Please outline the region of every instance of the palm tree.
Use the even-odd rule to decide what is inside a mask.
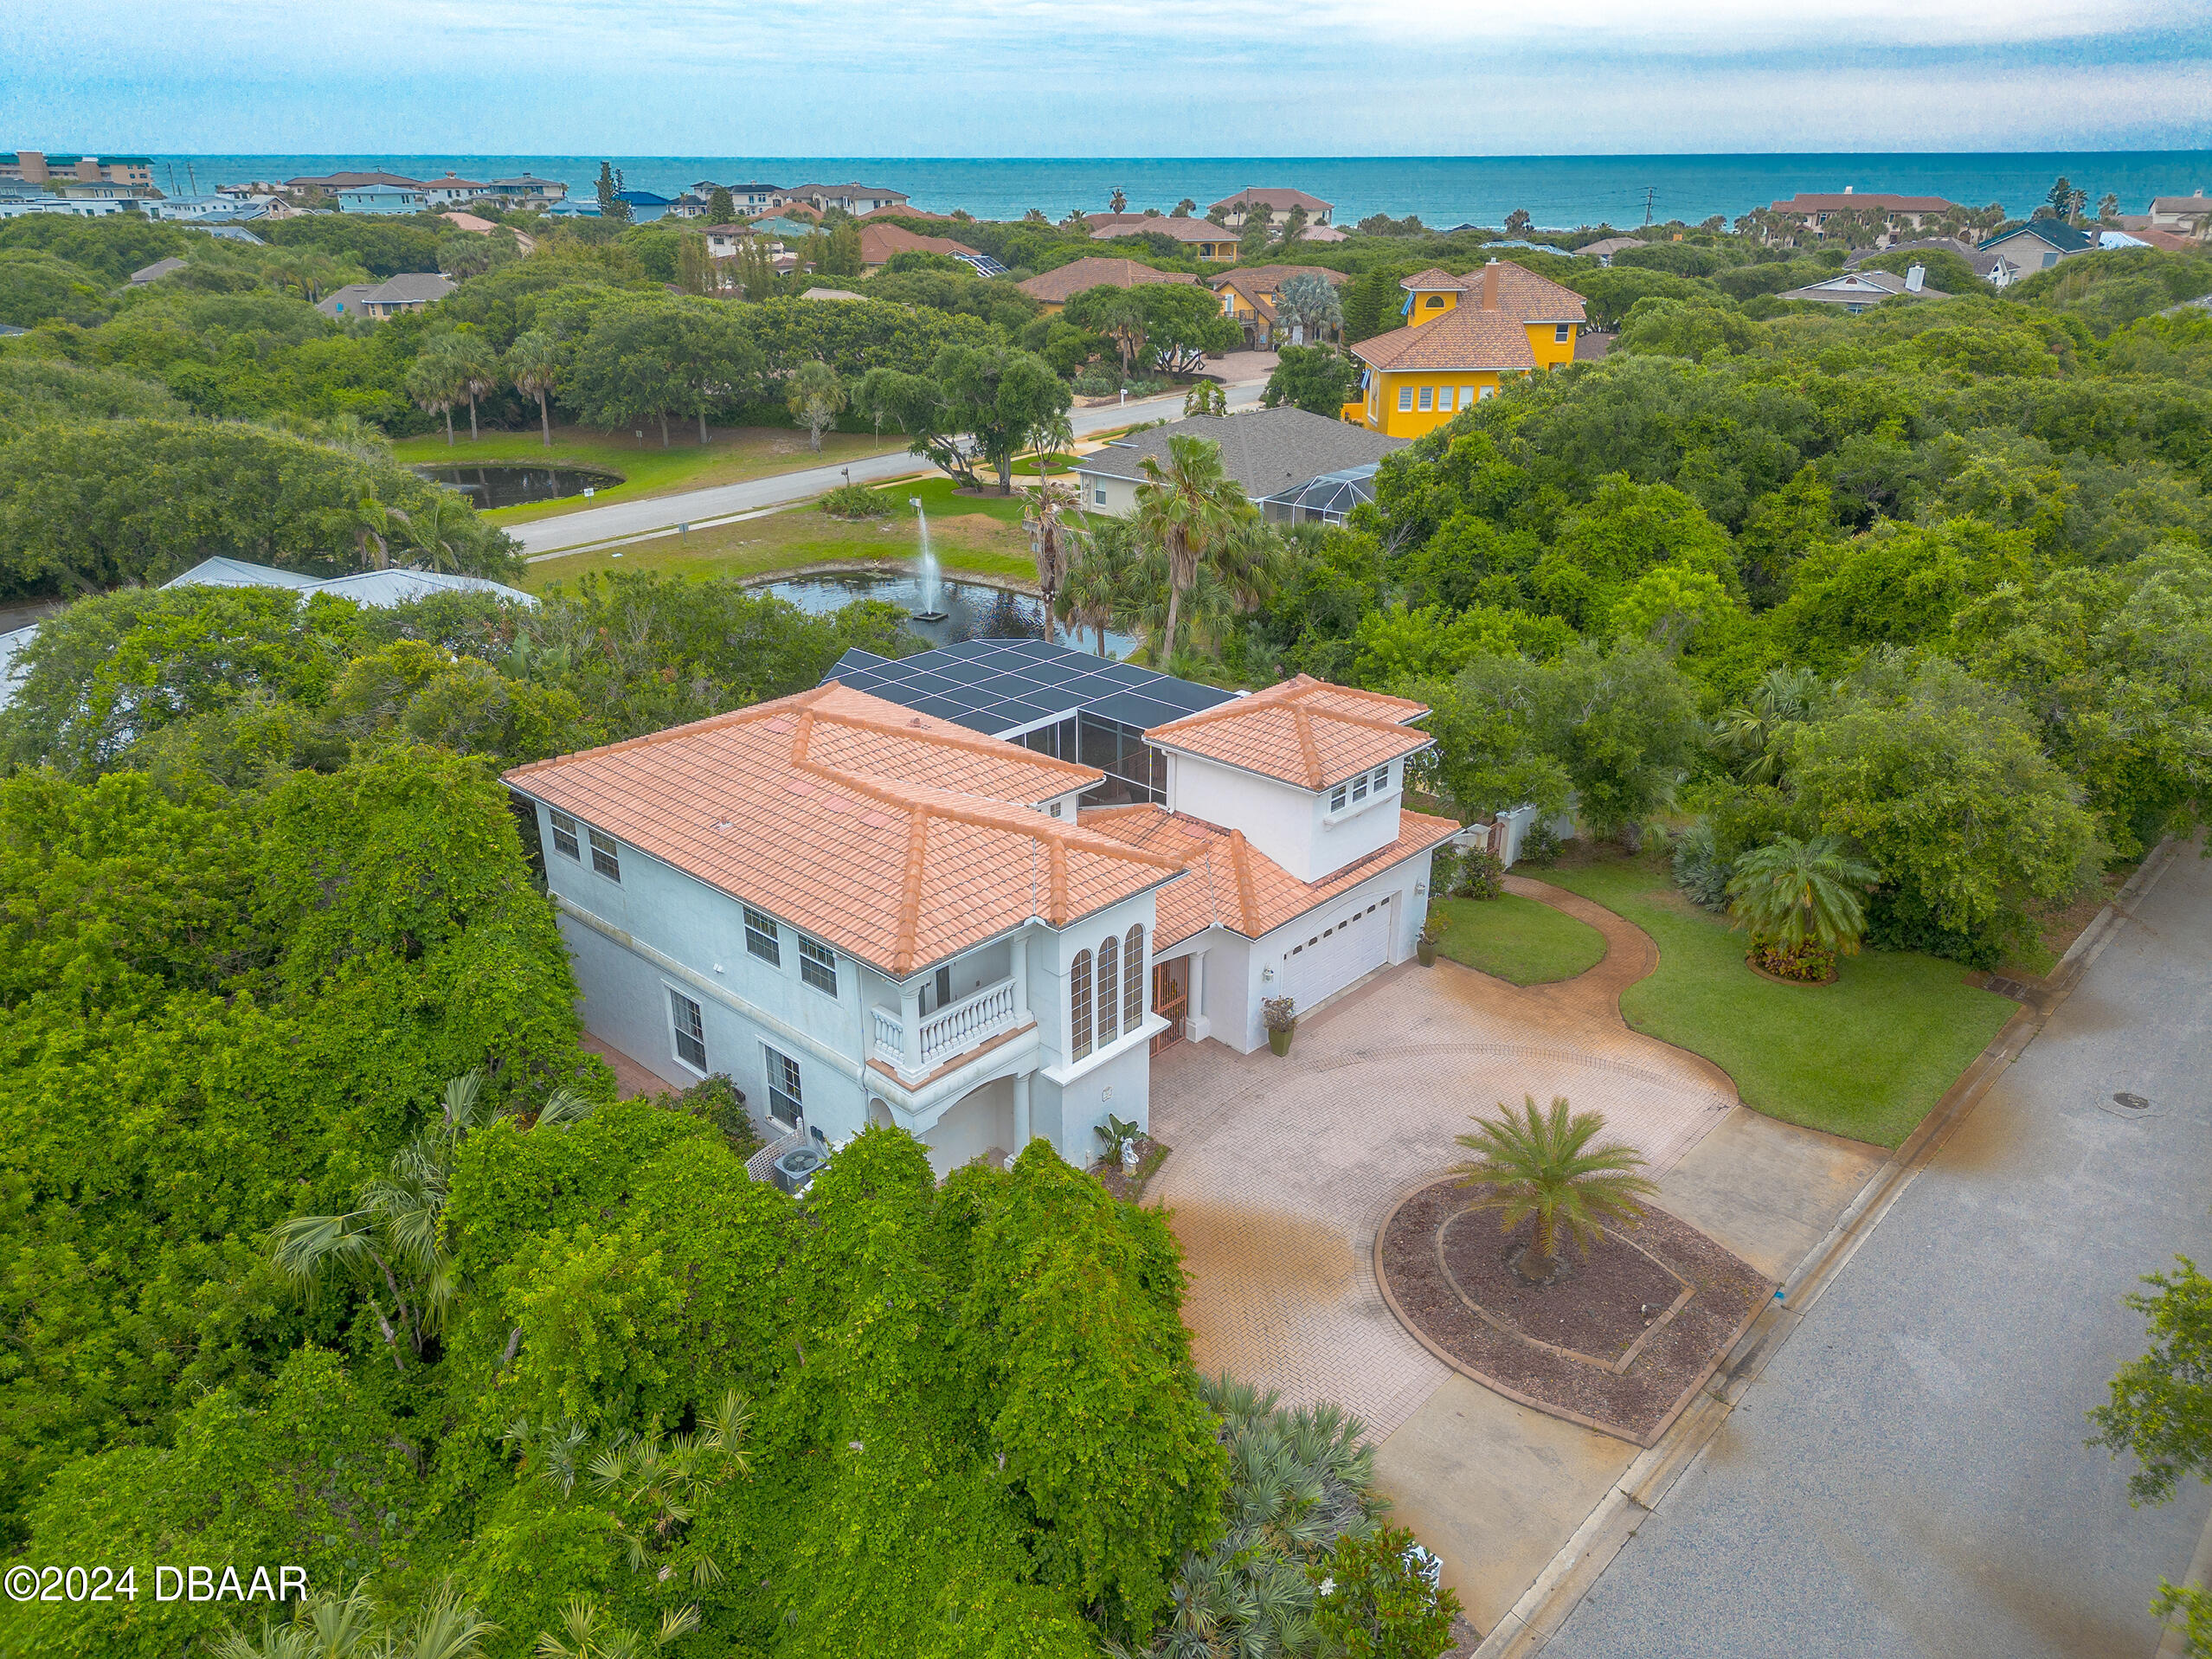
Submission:
[[[794,419],[807,425],[813,449],[820,452],[821,434],[847,405],[848,396],[845,383],[832,367],[820,359],[799,363],[789,374],[785,382],[787,404]]]
[[[630,1629],[615,1624],[603,1609],[581,1597],[573,1597],[562,1608],[561,1620],[564,1635],[541,1631],[535,1650],[540,1659],[642,1659],[647,1650],[645,1640]],[[653,1649],[662,1649],[698,1628],[700,1618],[696,1605],[665,1611],[650,1643]]]
[[[1825,691],[1824,684],[1810,667],[1776,667],[1763,677],[1746,704],[1728,707],[1714,720],[1714,733],[1719,745],[1741,756],[1741,775],[1747,783],[1770,783],[1778,781],[1783,756],[1778,739],[1785,730],[1811,718]]]
[[[404,538],[409,550],[418,555],[421,566],[434,571],[457,572],[482,535],[482,526],[473,509],[453,492],[441,490],[427,505],[404,515],[393,511],[389,516],[402,524]]]
[[[515,338],[505,356],[505,367],[509,378],[519,392],[538,402],[544,446],[552,447],[548,397],[557,383],[560,371],[559,349],[553,337],[541,330],[531,330]]]
[[[1075,533],[1062,516],[1077,509],[1077,496],[1071,489],[1041,479],[1038,486],[1028,499],[1023,516],[1024,526],[1029,530],[1039,588],[1047,617],[1056,614],[1058,596],[1068,575]]]
[[[1594,1111],[1572,1113],[1566,1097],[1556,1097],[1546,1113],[1527,1095],[1521,1115],[1500,1103],[1501,1118],[1476,1121],[1476,1130],[1456,1137],[1457,1143],[1477,1154],[1474,1160],[1451,1167],[1463,1185],[1478,1189],[1469,1208],[1497,1210],[1502,1230],[1508,1231],[1532,1214],[1536,1221],[1534,1235],[1514,1270],[1526,1282],[1546,1282],[1553,1276],[1557,1231],[1563,1226],[1587,1252],[1604,1219],[1629,1220],[1643,1213],[1637,1199],[1657,1191],[1655,1183],[1634,1172],[1645,1160],[1625,1143],[1590,1144],[1604,1127],[1603,1115]]]
[[[451,410],[461,396],[462,374],[452,357],[443,347],[443,341],[433,341],[420,352],[407,371],[404,384],[408,396],[427,413],[444,416],[448,446],[454,442]]]
[[[1142,350],[1148,340],[1148,320],[1142,303],[1132,291],[1122,291],[1109,296],[1096,312],[1093,325],[1098,332],[1113,340],[1122,359],[1122,371],[1124,377],[1132,373],[1136,357]]]
[[[231,1632],[215,1649],[216,1659],[479,1659],[485,1637],[498,1633],[498,1626],[481,1618],[450,1584],[442,1585],[411,1621],[385,1624],[361,1584],[357,1584],[343,1599],[327,1592],[310,1597],[296,1609],[289,1626],[273,1626],[265,1618],[258,1641]]]
[[[498,361],[492,347],[483,338],[470,332],[450,337],[447,347],[457,378],[460,393],[468,404],[473,443],[479,441],[478,401],[496,389],[498,376]]]
[[[1028,435],[1038,466],[1040,483],[1050,477],[1050,463],[1056,457],[1072,451],[1075,441],[1071,421],[1066,410],[1057,410],[1040,415],[1032,426]]]
[[[1196,580],[1198,569],[1211,550],[1254,512],[1241,487],[1224,472],[1219,444],[1193,437],[1170,437],[1168,463],[1164,468],[1156,457],[1144,457],[1141,465],[1146,481],[1136,487],[1134,521],[1140,533],[1163,550],[1167,557],[1169,598],[1162,635],[1162,661],[1172,659],[1177,641],[1181,599]]]
[[[291,1217],[271,1231],[271,1253],[277,1269],[299,1286],[312,1289],[331,1266],[343,1270],[364,1287],[366,1303],[380,1328],[396,1370],[403,1373],[409,1354],[419,1360],[441,1328],[454,1289],[440,1230],[451,1172],[461,1141],[479,1125],[485,1074],[476,1070],[448,1082],[442,1094],[440,1116],[393,1154],[386,1171],[364,1187],[360,1208],[344,1214]],[[539,1127],[559,1127],[591,1115],[594,1104],[564,1089],[556,1091],[537,1111],[534,1122]],[[491,1122],[516,1111],[511,1104],[483,1120]]]
[[[377,499],[371,487],[364,485],[355,510],[355,534],[364,568],[379,569],[389,568],[389,543],[395,525],[404,526],[408,521],[407,514],[387,507]]]
[[[1054,609],[1059,620],[1078,633],[1086,628],[1096,630],[1097,655],[1106,655],[1105,634],[1123,608],[1133,558],[1125,521],[1110,519],[1079,535],[1073,560],[1064,575]]]
[[[1727,890],[1737,925],[1748,930],[1756,946],[1778,945],[1788,950],[1808,946],[1828,955],[1856,953],[1865,925],[1861,892],[1880,879],[1879,871],[1847,853],[1835,838],[1823,836],[1806,841],[1779,834],[1773,841],[1738,858]]]
[[[1283,280],[1272,299],[1279,322],[1299,334],[1302,343],[1317,343],[1323,330],[1341,330],[1343,319],[1341,301],[1335,286],[1321,275],[1302,272]]]

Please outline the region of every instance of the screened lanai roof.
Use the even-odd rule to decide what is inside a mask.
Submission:
[[[1076,709],[1141,731],[1226,702],[1233,693],[1034,639],[989,639],[965,642],[893,660],[856,648],[848,651],[824,678],[992,736],[1017,732]]]
[[[1265,498],[1262,507],[1278,509],[1284,515],[1346,515],[1357,505],[1375,500],[1376,465],[1369,464],[1321,474]]]

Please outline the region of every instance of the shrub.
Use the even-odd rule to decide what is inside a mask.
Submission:
[[[1540,868],[1548,867],[1556,863],[1561,846],[1560,839],[1549,823],[1540,820],[1524,836],[1515,862]]]
[[[1753,945],[1749,959],[1762,971],[1779,979],[1810,984],[1825,983],[1834,973],[1836,953],[1809,941],[1795,944],[1767,941]]]
[[[1405,1527],[1385,1527],[1363,1538],[1348,1535],[1339,1539],[1326,1560],[1310,1570],[1318,1588],[1314,1622],[1322,1651],[1350,1659],[1437,1659],[1452,1646],[1452,1624],[1461,1609],[1455,1591],[1440,1586],[1431,1558]]]
[[[858,484],[847,484],[831,490],[821,499],[820,505],[825,513],[850,521],[886,516],[891,511],[890,503],[882,492]]]
[[[1294,1030],[1296,1020],[1296,1009],[1294,999],[1284,996],[1262,999],[1263,1014],[1265,1028],[1270,1032],[1285,1032]]]
[[[721,1133],[734,1155],[742,1161],[748,1160],[764,1145],[746,1105],[746,1096],[726,1074],[714,1074],[688,1087],[678,1094],[660,1096],[661,1102],[671,1109],[713,1124]]]
[[[1455,896],[1459,891],[1463,858],[1460,850],[1450,845],[1437,847],[1432,856],[1430,887],[1432,895],[1438,897]]]
[[[1672,857],[1673,877],[1677,886],[1696,904],[1709,910],[1725,911],[1728,905],[1727,884],[1733,872],[1733,862],[1720,854],[1712,825],[1701,820],[1677,838]]]
[[[1505,867],[1496,855],[1485,847],[1467,849],[1460,858],[1459,892],[1469,899],[1489,900],[1503,896]]]

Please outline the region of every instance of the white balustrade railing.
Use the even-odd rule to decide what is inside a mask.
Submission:
[[[1015,981],[1009,977],[920,1019],[917,1061],[910,1061],[905,1050],[903,1021],[897,1011],[871,1006],[871,1042],[878,1055],[909,1076],[934,1069],[939,1063],[976,1046],[1014,1023],[1016,1012]]]
[[[880,1007],[872,1007],[872,1044],[877,1053],[896,1065],[903,1062],[904,1056],[903,1021],[896,1012]]]

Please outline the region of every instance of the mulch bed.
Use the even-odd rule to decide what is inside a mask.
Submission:
[[[1140,1202],[1146,1185],[1168,1155],[1171,1148],[1145,1135],[1139,1135],[1135,1142],[1139,1156],[1134,1178],[1126,1174],[1120,1161],[1093,1161],[1088,1171],[1097,1179],[1115,1198],[1130,1202]]]
[[[1607,1229],[1587,1258],[1568,1240],[1559,1246],[1570,1270],[1553,1285],[1523,1284],[1508,1264],[1534,1234],[1533,1219],[1501,1233],[1493,1213],[1467,1212],[1467,1190],[1445,1179],[1413,1192],[1387,1218],[1376,1244],[1377,1276],[1393,1312],[1422,1344],[1459,1371],[1524,1404],[1644,1446],[1655,1443],[1770,1297],[1775,1285],[1696,1228],[1649,1205],[1641,1221]]]

